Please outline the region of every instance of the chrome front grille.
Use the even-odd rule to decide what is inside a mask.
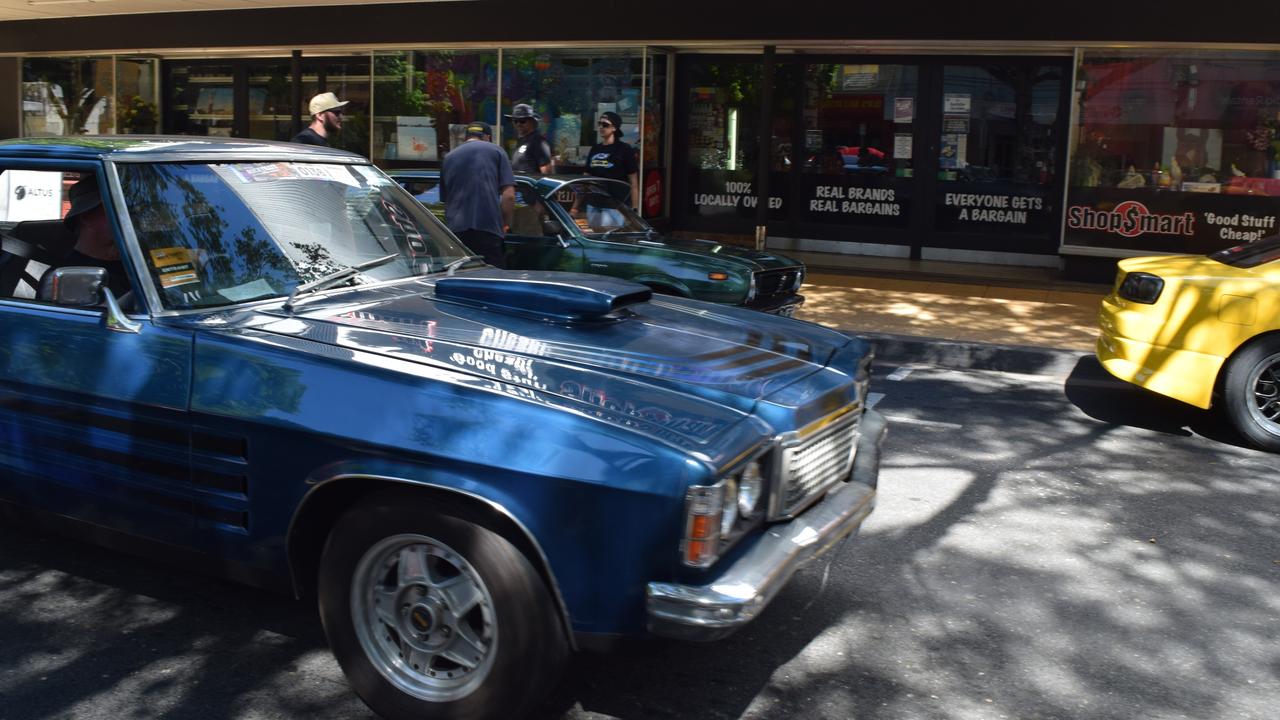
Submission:
[[[795,285],[798,277],[803,270],[799,267],[757,271],[754,277],[756,292],[754,303],[763,303],[791,295],[795,292]]]
[[[836,483],[847,479],[851,471],[858,435],[858,428],[862,410],[860,404],[857,408],[807,436],[800,437],[783,445],[778,469],[781,480],[776,506],[771,514],[773,519],[781,519],[793,516],[808,506]]]

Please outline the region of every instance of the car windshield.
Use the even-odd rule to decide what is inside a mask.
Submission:
[[[415,276],[444,269],[450,263],[471,254],[420,205],[408,198],[396,183],[371,166],[323,163],[266,162],[205,164],[193,163],[122,164],[118,167],[129,220],[140,245],[146,266],[167,309],[207,308],[288,295],[297,287],[344,269],[394,254],[399,258],[352,273],[349,283],[364,284]]]
[[[648,233],[651,227],[613,193],[627,193],[627,187],[620,184],[615,185],[620,190],[614,191],[615,184],[577,181],[566,184],[556,192],[555,199],[568,211],[580,229],[588,235],[622,234],[629,233]]]
[[[1228,265],[1244,268],[1251,268],[1280,259],[1280,235],[1274,235],[1254,242],[1235,246],[1209,254],[1209,258]]]

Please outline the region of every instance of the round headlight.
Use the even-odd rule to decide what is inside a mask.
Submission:
[[[740,477],[737,498],[738,512],[745,518],[750,518],[755,512],[763,495],[764,481],[759,462],[754,460],[746,468]]]
[[[737,483],[734,478],[727,478],[725,481],[725,501],[723,505],[721,520],[721,537],[726,537],[730,535],[737,520],[738,514],[738,503],[734,501],[738,491]]]

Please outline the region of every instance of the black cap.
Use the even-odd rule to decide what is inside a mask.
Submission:
[[[68,191],[68,196],[70,203],[70,208],[62,220],[67,227],[73,227],[76,220],[79,216],[101,205],[101,197],[96,179],[92,174],[81,177]]]
[[[616,112],[606,111],[600,115],[600,120],[607,120],[615,129],[615,137],[620,138],[623,136],[622,127],[622,119]]]
[[[492,136],[492,130],[490,125],[482,121],[473,121],[466,126],[465,133],[467,137],[477,137]]]

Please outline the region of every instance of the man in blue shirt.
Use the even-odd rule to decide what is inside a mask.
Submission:
[[[440,197],[446,208],[446,224],[468,248],[482,256],[487,263],[500,267],[506,267],[503,239],[512,219],[514,210],[514,179],[510,161],[500,147],[491,142],[492,133],[489,124],[482,122],[471,122],[466,129],[466,141],[446,155],[441,168]]]

